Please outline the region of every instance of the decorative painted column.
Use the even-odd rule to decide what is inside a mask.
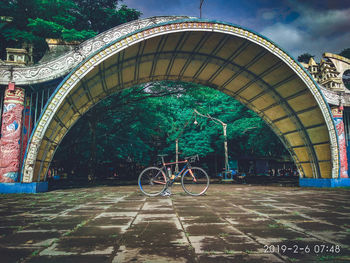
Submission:
[[[335,122],[338,136],[340,155],[340,178],[299,178],[299,185],[303,187],[350,187],[350,179],[348,175],[348,170],[347,155],[345,135],[344,125],[343,118],[343,106],[335,106],[331,108],[332,114]]]
[[[341,107],[332,107],[332,114],[335,121],[338,134],[339,142],[340,153],[341,169],[340,174],[340,178],[349,178],[348,173],[348,169],[347,154],[345,136],[344,126],[343,117],[343,106],[339,106]]]
[[[23,129],[22,140],[22,147],[21,153],[22,151],[21,161],[24,159],[25,151],[26,148],[30,137],[33,125],[33,121],[31,117],[30,100],[31,99],[27,97],[27,100],[25,104],[24,113],[24,120],[23,125],[24,125]]]
[[[19,87],[15,87],[14,83],[9,83],[9,84],[5,91],[4,100],[4,106],[3,110],[1,131],[0,146],[0,183],[9,183],[18,182],[18,177],[20,166],[21,142],[22,120],[23,116],[24,102],[24,89]]]

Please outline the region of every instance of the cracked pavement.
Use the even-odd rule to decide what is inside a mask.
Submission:
[[[193,197],[185,194],[180,185],[173,185],[172,197],[146,197],[134,186],[93,187],[52,191],[33,195],[25,194],[0,195],[0,246],[1,262],[131,262],[298,262],[350,262],[350,189],[317,189],[293,187],[259,186],[224,184],[211,185],[205,196]]]

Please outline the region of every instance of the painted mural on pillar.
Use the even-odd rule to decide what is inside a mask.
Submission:
[[[343,110],[337,107],[332,109],[332,112],[336,126],[336,127],[338,134],[339,141],[340,157],[341,164],[340,177],[343,178],[348,178],[348,168],[347,155],[346,144],[344,127],[343,116]]]
[[[20,163],[20,159],[21,145],[21,135],[22,117],[24,106],[24,89],[17,87],[13,89],[8,88],[5,90],[4,103],[1,132],[0,145],[0,182],[7,183],[14,182],[18,181],[18,175]]]
[[[25,150],[27,146],[31,132],[33,126],[32,121],[30,107],[30,100],[31,99],[27,98],[26,105],[24,111],[24,124],[22,138],[22,153],[21,160],[23,160],[25,154]]]

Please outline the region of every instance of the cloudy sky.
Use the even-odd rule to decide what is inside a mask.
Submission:
[[[350,0],[205,0],[202,9],[202,18],[230,22],[253,30],[271,39],[295,58],[299,55],[306,52],[316,56],[318,61],[324,52],[340,53],[344,48],[350,48]],[[199,0],[124,0],[124,3],[129,7],[139,10],[143,13],[142,17],[158,16],[163,15],[183,15],[199,17]]]

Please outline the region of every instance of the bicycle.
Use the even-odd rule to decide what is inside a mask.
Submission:
[[[209,186],[209,176],[202,168],[198,167],[192,167],[191,163],[196,161],[196,159],[199,160],[199,156],[197,155],[183,158],[186,160],[175,162],[165,163],[164,158],[165,155],[159,155],[162,160],[162,168],[154,167],[149,167],[143,170],[140,174],[138,180],[138,184],[140,189],[142,193],[148,196],[156,196],[161,194],[166,188],[170,186],[174,183],[178,176],[181,176],[181,184],[184,191],[188,194],[194,196],[199,196],[204,194],[207,190]],[[174,175],[172,174],[170,166],[175,164],[185,164],[181,171]]]

